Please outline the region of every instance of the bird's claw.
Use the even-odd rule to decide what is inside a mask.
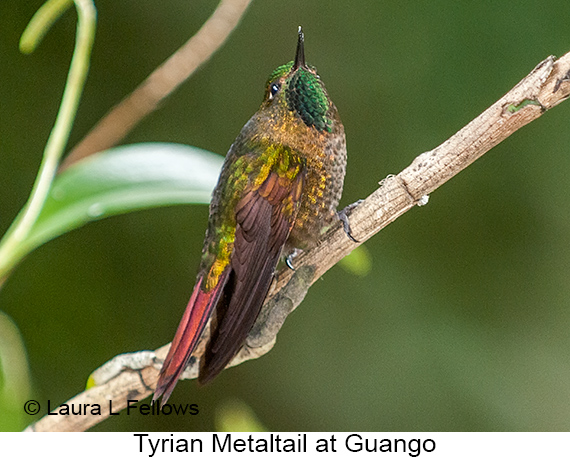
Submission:
[[[292,263],[293,259],[299,255],[302,251],[301,249],[296,248],[286,257],[285,262],[288,268],[294,271],[296,270]]]
[[[364,200],[359,200],[347,206],[337,213],[338,218],[342,224],[344,232],[350,240],[356,243],[361,243],[357,239],[356,240],[352,234],[350,224],[348,218],[347,213],[351,211]]]

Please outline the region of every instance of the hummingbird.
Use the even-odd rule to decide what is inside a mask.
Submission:
[[[299,26],[295,60],[276,68],[266,82],[264,99],[259,109],[244,126],[227,153],[209,208],[209,217],[199,270],[194,289],[161,370],[153,401],[161,398],[164,404],[171,394],[211,316],[210,336],[200,363],[198,383],[204,385],[218,375],[242,347],[259,313],[270,288],[276,268],[281,258],[314,245],[321,234],[339,218],[336,210],[341,197],[346,166],[346,144],[344,128],[337,110],[315,68],[305,63],[304,34]],[[346,216],[340,217],[348,236]]]

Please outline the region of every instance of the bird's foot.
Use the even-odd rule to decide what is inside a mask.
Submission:
[[[292,263],[293,259],[299,255],[302,251],[301,249],[296,248],[286,257],[285,262],[287,266],[287,267],[293,271],[295,271],[295,269]]]
[[[347,214],[351,212],[354,208],[360,204],[364,200],[359,200],[342,209],[341,211],[337,212],[337,216],[341,223],[344,231],[348,238],[355,243],[359,243],[360,242],[353,237],[350,225]]]

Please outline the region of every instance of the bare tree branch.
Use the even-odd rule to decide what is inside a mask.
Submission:
[[[425,202],[425,197],[517,130],[535,119],[570,96],[570,52],[556,61],[552,56],[543,61],[526,77],[503,97],[465,127],[435,149],[421,154],[403,171],[382,181],[380,187],[349,213],[353,236],[362,243],[414,206]],[[233,360],[232,365],[261,356],[273,347],[276,335],[288,314],[298,306],[313,283],[343,257],[351,252],[358,244],[350,241],[339,226],[328,231],[315,248],[303,253],[295,259],[295,271],[284,268],[277,274],[269,296],[254,327],[250,333],[245,346]],[[155,351],[120,355],[100,368],[92,375],[98,385],[74,397],[67,404],[108,404],[109,400],[113,400],[113,411],[126,407],[128,400],[140,400],[150,395],[155,387],[161,362],[168,349],[167,345]],[[45,416],[26,430],[32,431],[83,431],[107,418],[104,406],[100,416]],[[197,361],[203,352],[207,335],[203,335],[202,340],[184,373],[185,379],[197,376]]]
[[[183,83],[203,63],[221,46],[239,22],[251,0],[222,0],[212,15],[204,24],[198,32],[150,75],[129,95],[96,124],[93,128],[74,148],[61,165],[60,170],[65,169],[75,162],[92,154],[112,147],[120,141],[145,117],[157,108],[159,103]]]

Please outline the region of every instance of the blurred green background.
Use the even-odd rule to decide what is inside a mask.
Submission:
[[[179,383],[171,402],[199,404],[200,414],[186,418],[121,414],[97,426],[94,430],[213,430],[217,411],[234,398],[247,403],[268,430],[502,431],[567,430],[570,419],[570,123],[570,102],[566,102],[515,134],[432,195],[428,206],[414,209],[365,244],[374,258],[371,274],[359,278],[336,266],[314,285],[301,307],[289,317],[271,353],[225,372],[210,387],[198,388],[192,380]],[[561,55],[570,50],[570,7],[566,0],[461,2],[446,0],[428,2],[359,0],[349,2],[256,0],[224,47],[157,111],[131,132],[126,142],[157,141],[182,142],[223,154],[262,99],[264,82],[274,67],[293,59],[298,24],[305,30],[307,61],[316,65],[343,119],[347,134],[349,157],[343,205],[367,196],[387,174],[400,172],[417,154],[437,146],[504,94],[549,54]],[[118,353],[157,348],[171,339],[192,289],[207,218],[206,205],[147,210],[94,223],[42,246],[19,265],[0,292],[0,308],[18,325],[28,352],[34,399],[60,404],[82,390],[90,372]],[[68,11],[32,56],[21,55],[16,45],[25,26],[42,1],[0,1],[0,230],[4,231],[27,199],[60,99],[73,46],[76,16]],[[98,119],[199,28],[218,3],[212,0],[125,1],[97,0],[99,22],[89,78],[71,140],[74,145]],[[20,429],[30,421],[18,405],[0,405],[7,412],[0,424],[5,429]]]

